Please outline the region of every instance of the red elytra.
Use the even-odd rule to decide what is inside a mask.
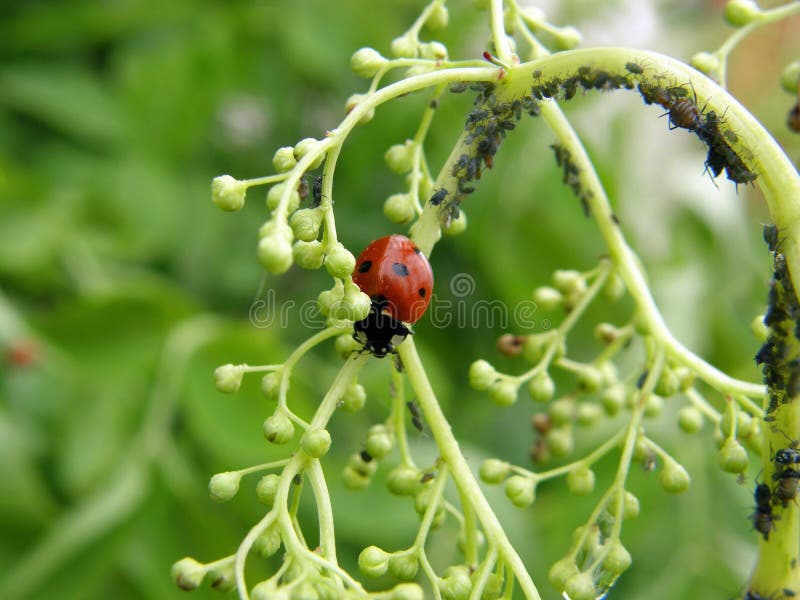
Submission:
[[[374,241],[365,248],[357,259],[353,279],[360,289],[369,296],[380,311],[402,322],[413,323],[420,319],[429,305],[433,287],[433,275],[431,267],[427,259],[418,247],[409,239],[401,235],[394,234]]]

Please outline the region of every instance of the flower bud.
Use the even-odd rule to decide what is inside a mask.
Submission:
[[[649,418],[654,418],[660,415],[663,409],[663,398],[655,394],[649,394],[645,400],[644,409],[644,417]]]
[[[516,506],[520,508],[524,508],[530,506],[533,502],[535,498],[535,481],[529,477],[518,475],[514,475],[507,479],[505,485],[505,493],[509,500]]]
[[[318,208],[306,208],[295,211],[292,215],[289,222],[295,237],[302,241],[309,242],[317,239],[323,216],[322,210]]]
[[[791,62],[782,72],[781,77],[781,85],[786,92],[793,95],[798,94],[798,86],[800,86],[800,61]]]
[[[262,266],[269,272],[277,275],[285,273],[291,266],[293,262],[293,252],[291,241],[280,235],[262,237],[258,243],[257,255],[258,259]]]
[[[680,366],[673,369],[673,371],[679,382],[679,390],[684,392],[693,387],[695,380],[695,373],[690,369],[684,366]]]
[[[269,580],[258,582],[250,592],[250,600],[288,600],[289,596],[284,589],[278,589],[276,582]]]
[[[326,454],[330,448],[331,442],[331,438],[330,434],[326,429],[320,428],[311,428],[304,433],[301,439],[301,447],[306,454],[312,458],[320,458]]]
[[[692,66],[701,72],[712,77],[718,73],[720,66],[720,61],[717,55],[709,52],[698,52],[691,57],[690,62],[691,66]]]
[[[392,434],[386,426],[381,424],[377,424],[372,426],[369,430],[365,442],[365,449],[369,455],[376,459],[380,460],[389,454],[393,448],[394,442]]]
[[[533,292],[532,297],[537,306],[546,312],[551,312],[560,306],[563,300],[563,296],[560,291],[552,287],[546,286],[537,287]]]
[[[612,416],[617,414],[625,404],[626,392],[624,386],[621,384],[617,384],[605,389],[601,397],[601,402],[607,415]]]
[[[553,380],[545,370],[529,380],[528,391],[532,399],[537,402],[548,402],[553,398],[555,390],[555,384]]]
[[[280,549],[282,541],[279,525],[273,524],[260,534],[256,539],[253,545],[253,549],[261,556],[265,558],[272,556]]]
[[[570,428],[568,426],[551,430],[546,436],[546,440],[551,453],[556,457],[562,457],[571,453],[574,448],[574,439]]]
[[[387,59],[374,49],[369,47],[362,47],[351,56],[351,69],[357,76],[365,78],[373,78],[383,66],[387,64]]]
[[[579,387],[584,391],[588,393],[593,393],[599,390],[603,382],[602,374],[598,368],[587,364],[576,373]]]
[[[729,0],[724,9],[724,18],[729,24],[735,27],[740,27],[746,25],[760,17],[761,12],[755,1],[751,0]]]
[[[261,391],[264,396],[269,399],[273,399],[279,389],[281,376],[279,371],[274,371],[263,375],[261,382]]]
[[[352,382],[346,389],[341,400],[341,408],[347,412],[356,412],[364,406],[366,399],[366,392],[364,387],[360,384],[356,382]],[[352,340],[352,336],[346,336],[351,340]]]
[[[638,498],[632,493],[628,491],[625,491],[623,501],[623,520],[628,520],[637,517],[640,511],[640,504]]]
[[[389,196],[385,201],[383,207],[384,215],[392,222],[398,224],[405,224],[412,221],[416,213],[412,200],[409,194],[401,193],[397,193]]]
[[[391,595],[388,600],[424,600],[424,592],[420,585],[415,583],[401,583],[391,590]]]
[[[370,311],[372,305],[370,297],[366,294],[354,283],[348,280],[345,284],[345,289],[343,298],[344,303],[348,305],[350,320],[359,321],[367,317]]]
[[[417,573],[419,565],[418,558],[416,554],[401,556],[393,556],[389,559],[388,568],[391,575],[402,581],[409,581],[414,579]]]
[[[684,468],[673,460],[666,460],[659,476],[659,483],[665,491],[676,494],[685,492],[688,488],[690,483],[690,476]]]
[[[511,472],[511,465],[507,462],[492,458],[490,458],[483,461],[480,468],[479,475],[481,480],[488,484],[497,484],[502,483]]]
[[[422,485],[420,480],[421,474],[419,470],[401,465],[389,472],[387,479],[387,486],[390,492],[396,495],[403,496],[413,496],[419,493]]]
[[[240,472],[225,472],[216,474],[210,479],[208,487],[209,495],[212,500],[219,503],[225,502],[231,499],[237,494],[241,477]]]
[[[554,42],[557,50],[569,50],[578,46],[582,39],[580,32],[575,27],[567,26],[569,27],[564,27],[556,31],[554,35]]]
[[[444,28],[447,26],[449,19],[449,15],[448,10],[444,4],[440,3],[434,5],[426,20],[425,25],[432,30],[439,30]]]
[[[330,275],[336,278],[343,279],[351,275],[355,267],[355,258],[352,253],[347,250],[339,241],[328,252],[324,260],[325,267]]]
[[[570,493],[579,496],[589,495],[593,490],[595,483],[595,476],[593,471],[587,467],[579,467],[569,472],[566,479]]]
[[[631,556],[619,540],[614,540],[609,543],[609,549],[602,563],[604,569],[613,575],[620,575],[629,568],[632,562]]]
[[[680,388],[680,382],[677,376],[672,369],[665,367],[662,371],[660,376],[656,384],[655,389],[656,394],[667,398],[676,394]]]
[[[498,373],[492,365],[483,359],[473,361],[469,369],[469,382],[471,387],[476,390],[481,391],[488,390],[498,377]]]
[[[402,144],[395,144],[389,147],[384,155],[384,159],[390,171],[397,174],[403,174],[412,170],[413,166],[413,161],[414,151],[416,147],[413,140],[408,139]]]
[[[350,114],[353,110],[357,108],[360,103],[365,100],[368,96],[364,94],[353,94],[346,100],[345,107],[345,114]],[[370,107],[359,119],[358,123],[362,125],[371,121],[374,117],[375,113],[375,107]]]
[[[600,406],[592,402],[583,402],[578,405],[577,412],[577,421],[580,425],[587,426],[595,425],[602,415],[603,410]]]
[[[443,228],[443,233],[448,236],[454,236],[463,233],[467,227],[467,216],[464,210],[460,209],[457,217],[448,219]]]
[[[299,161],[308,154],[317,150],[318,147],[322,142],[313,138],[305,138],[294,146],[294,156],[297,161]],[[317,168],[321,165],[324,158],[324,152],[316,158],[308,168],[308,170],[313,170]]]
[[[493,383],[489,389],[489,397],[494,403],[500,406],[509,406],[515,403],[517,399],[518,386],[519,385],[513,382],[501,379]]]
[[[234,393],[238,391],[242,381],[244,370],[241,366],[230,364],[226,364],[217,368],[214,373],[215,383],[217,390],[223,393]]]
[[[197,589],[202,582],[206,574],[208,567],[201,563],[190,557],[186,557],[172,564],[171,571],[171,575],[178,587],[184,590],[189,591]]]
[[[231,562],[224,562],[213,567],[209,571],[208,576],[211,583],[211,587],[215,590],[221,592],[232,592],[236,587],[234,564]]]
[[[419,43],[416,38],[416,37],[409,34],[405,34],[394,39],[391,44],[391,53],[394,57],[401,58],[416,58],[417,56]]]
[[[440,42],[436,41],[429,42],[431,43],[420,44],[419,48],[421,57],[430,60],[446,60],[448,56],[448,52],[446,46]]]
[[[341,281],[337,281],[332,289],[323,291],[319,294],[317,299],[321,312],[326,315],[330,314],[342,303],[344,295],[344,286]]]
[[[348,464],[342,471],[342,475],[343,481],[346,487],[353,490],[360,490],[365,488],[371,483],[371,477],[359,471]]]
[[[624,294],[626,289],[624,283],[619,275],[615,272],[609,275],[603,287],[603,292],[606,298],[611,301],[614,302],[618,301]]]
[[[746,471],[748,464],[748,454],[744,447],[734,438],[727,438],[719,452],[718,456],[719,464],[723,471],[731,473],[742,473]]]
[[[468,568],[462,565],[449,567],[445,570],[444,577],[439,582],[440,590],[445,600],[467,600],[472,589],[472,583]]]
[[[574,398],[570,396],[566,396],[555,401],[549,407],[548,413],[553,423],[557,426],[563,425],[574,420],[576,413],[576,404]]]
[[[569,558],[563,558],[552,565],[548,574],[548,580],[557,590],[562,591],[564,590],[566,583],[571,577],[579,573],[578,568],[573,559]]]
[[[272,160],[273,166],[277,172],[281,173],[290,171],[296,164],[296,160],[294,154],[294,147],[280,147],[274,154]]]
[[[388,563],[390,555],[383,550],[376,546],[368,546],[362,550],[358,558],[358,565],[360,570],[366,575],[373,577],[377,577],[384,574],[388,567]]]
[[[600,342],[604,344],[609,344],[615,341],[619,335],[619,329],[610,323],[600,322],[594,327],[594,337]]]
[[[271,187],[267,193],[266,202],[267,208],[271,211],[276,211],[286,188],[286,183],[278,183]],[[287,205],[287,213],[291,213],[298,209],[300,201],[299,193],[295,188],[289,192],[289,195]]]
[[[685,406],[678,412],[678,422],[681,429],[688,434],[695,433],[701,429],[703,425],[703,417],[701,412],[694,406]]]
[[[294,434],[294,427],[290,419],[281,412],[277,412],[266,419],[263,424],[263,431],[265,436],[269,442],[277,444],[284,444],[291,440]]]
[[[265,506],[272,507],[278,488],[280,480],[280,475],[274,474],[267,474],[260,479],[256,487],[256,495],[259,502]]]
[[[247,183],[237,180],[229,175],[221,175],[213,179],[211,186],[212,200],[215,205],[224,211],[232,212],[240,210],[244,206],[247,187]]]
[[[294,244],[292,248],[294,261],[297,265],[304,269],[313,270],[319,269],[322,265],[324,257],[324,251],[321,242],[317,240],[306,242],[298,240]]]
[[[598,594],[595,588],[594,581],[590,573],[579,573],[569,577],[565,583],[564,594],[572,600],[595,600]]]

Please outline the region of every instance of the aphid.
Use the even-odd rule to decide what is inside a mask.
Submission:
[[[312,207],[317,207],[321,204],[322,196],[322,183],[323,179],[321,175],[319,175],[314,177],[312,188]]]
[[[626,62],[625,67],[627,71],[633,74],[638,75],[642,75],[644,72],[644,67],[638,63],[634,62]]]
[[[429,201],[432,206],[437,206],[441,204],[445,199],[449,192],[446,188],[441,188],[435,191],[431,197]]]
[[[765,541],[768,541],[769,534],[775,527],[774,522],[781,517],[772,514],[772,510],[771,499],[772,495],[769,487],[765,484],[757,484],[754,494],[754,498],[756,503],[755,511],[750,516],[751,521],[754,529],[762,535]]]
[[[428,260],[411,240],[401,235],[390,235],[372,242],[358,257],[353,278],[354,283],[372,299],[372,307],[368,316],[354,324],[354,338],[365,345],[365,349],[377,357],[382,357],[394,350],[394,346],[402,342],[412,331],[403,323],[413,323],[419,320],[430,303],[433,286],[433,274]]]
[[[475,188],[467,185],[467,179],[459,179],[457,183],[458,192],[465,195],[474,192]]]
[[[468,86],[467,86],[466,82],[454,82],[449,86],[449,91],[453,93],[462,93],[466,91]]]
[[[306,177],[302,177],[299,182],[297,190],[301,202],[306,200],[308,196],[309,192],[309,187],[308,182]]]
[[[536,413],[532,418],[532,425],[535,430],[541,435],[545,435],[552,429],[553,423],[549,415],[545,413]]]
[[[774,224],[764,224],[763,229],[763,238],[771,252],[777,252],[779,245],[779,234],[777,226]]]
[[[406,405],[411,415],[412,424],[419,432],[423,432],[423,422],[421,413],[417,404],[412,401],[408,401]]]
[[[701,114],[695,103],[688,99],[683,98],[673,102],[668,110],[670,125],[670,129],[681,128],[692,130],[697,129],[701,123]]]
[[[794,105],[787,115],[787,126],[793,131],[800,134],[800,100],[798,103]]]
[[[798,487],[798,479],[800,479],[800,471],[787,467],[772,475],[776,483],[772,493],[777,505],[779,501],[783,508],[787,507],[789,502],[796,498]]]

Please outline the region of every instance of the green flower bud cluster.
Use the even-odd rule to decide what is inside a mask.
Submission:
[[[376,50],[369,47],[362,47],[351,56],[351,68],[354,73],[360,77],[367,78],[372,78],[389,62]]]
[[[565,311],[570,312],[581,299],[586,292],[587,286],[585,278],[580,272],[573,270],[556,270],[553,274],[553,283],[554,287],[563,297],[562,304]]]
[[[343,470],[342,475],[345,484],[349,489],[359,490],[368,486],[373,476],[377,469],[378,461],[374,459],[365,451],[364,452],[352,454]]]
[[[446,568],[442,578],[438,582],[439,588],[443,598],[446,600],[468,600],[472,587],[472,581],[469,568],[464,565],[457,565]]]
[[[329,316],[333,322],[362,320],[369,312],[371,304],[369,297],[365,294],[348,277],[344,282],[337,280],[332,289],[321,292],[318,297],[318,303],[322,313]]]

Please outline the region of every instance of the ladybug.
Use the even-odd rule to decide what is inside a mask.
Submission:
[[[395,346],[403,341],[412,332],[406,324],[413,324],[421,318],[430,303],[433,286],[433,276],[431,266],[422,251],[408,238],[395,234],[375,240],[364,249],[357,259],[353,279],[354,283],[371,298],[372,304],[370,312],[366,318],[354,324],[354,338],[363,344],[366,350],[379,358],[393,352]]]

